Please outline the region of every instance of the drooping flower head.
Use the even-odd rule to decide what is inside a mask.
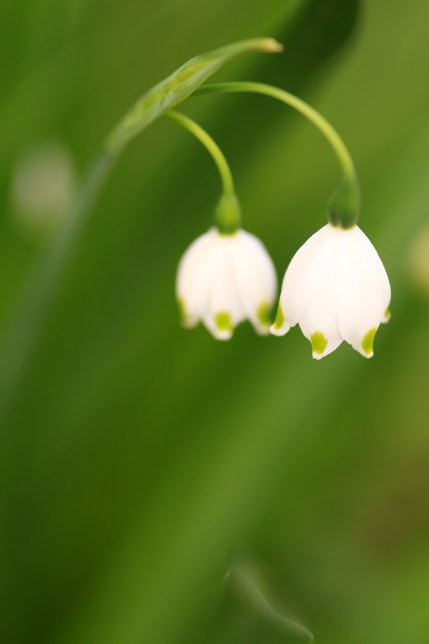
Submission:
[[[389,317],[388,309],[391,295],[389,280],[382,262],[373,245],[359,227],[355,225],[346,229],[327,224],[309,238],[295,254],[284,276],[277,318],[270,331],[276,335],[283,335],[293,326],[298,323],[304,335],[311,341],[314,358],[319,359],[329,354],[345,340],[364,356],[370,358],[373,354],[373,340],[380,323],[388,321]]]
[[[269,333],[270,316],[277,288],[277,277],[272,261],[260,240],[253,235],[241,229],[231,234],[222,234],[214,226],[206,233],[197,238],[186,251],[179,264],[176,285],[176,295],[181,309],[183,325],[190,328],[202,321],[215,338],[225,340],[231,338],[235,326],[248,318],[257,333],[264,334]]]

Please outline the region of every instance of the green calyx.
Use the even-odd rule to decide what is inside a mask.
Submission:
[[[218,203],[215,212],[215,223],[220,233],[224,235],[232,235],[236,233],[240,226],[241,222],[241,207],[235,194],[223,194]]]
[[[329,223],[336,227],[344,229],[352,228],[357,222],[359,218],[360,204],[360,199],[358,183],[355,176],[344,176],[338,187],[334,193],[328,205],[328,219]]]

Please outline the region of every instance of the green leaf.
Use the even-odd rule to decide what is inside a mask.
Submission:
[[[261,38],[238,42],[195,57],[186,62],[168,77],[143,94],[136,103],[107,138],[107,147],[112,150],[118,150],[141,131],[170,108],[180,103],[190,96],[204,81],[226,64],[239,55],[252,52],[260,52],[273,53],[282,51],[282,45],[271,38]]]

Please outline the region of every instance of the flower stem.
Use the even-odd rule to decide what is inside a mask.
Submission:
[[[176,111],[169,111],[164,115],[168,118],[180,124],[197,138],[203,145],[211,155],[218,169],[221,178],[224,194],[235,194],[234,186],[232,174],[228,163],[224,155],[217,144],[213,139],[201,126],[191,119],[183,114]]]
[[[352,227],[359,220],[360,198],[358,180],[354,164],[350,154],[344,142],[332,125],[316,110],[301,99],[283,89],[262,83],[250,82],[229,82],[201,86],[194,94],[198,95],[243,92],[251,92],[266,95],[285,103],[299,112],[315,125],[328,141],[337,157],[343,172],[343,177],[329,204],[328,211],[328,220],[334,225],[344,228]]]
[[[240,209],[238,200],[236,196],[233,179],[230,167],[224,155],[218,145],[213,139],[201,126],[191,119],[183,114],[176,111],[168,111],[164,116],[178,123],[191,133],[202,143],[213,159],[217,167],[221,179],[223,192],[216,209],[216,223],[221,233],[226,234],[234,234],[240,225]]]

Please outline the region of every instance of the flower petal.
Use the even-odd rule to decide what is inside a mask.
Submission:
[[[234,243],[234,235],[222,235],[217,233],[218,237],[216,243],[218,258],[215,277],[210,285],[206,308],[203,317],[203,322],[211,333],[218,339],[229,339],[232,335],[234,327],[247,318],[239,293],[234,268],[231,258],[230,245]]]
[[[299,322],[305,309],[306,305],[312,294],[313,290],[313,283],[318,281],[318,272],[320,267],[324,262],[324,258],[328,251],[329,245],[328,225],[324,227],[312,235],[299,249],[293,257],[287,269],[283,280],[280,301],[284,318],[284,323],[292,327]]]
[[[234,277],[237,289],[237,295],[247,318],[251,321],[256,331],[260,333],[267,333],[269,328],[271,310],[277,289],[277,277],[273,263],[264,246],[257,237],[241,229],[234,237],[228,247],[229,260],[233,269]]]
[[[338,267],[339,241],[337,230],[327,225],[318,231],[300,248],[292,259],[284,277],[279,309],[279,318],[271,329],[274,334],[282,334],[298,322],[304,334],[312,343],[314,358],[319,359],[332,351],[342,342],[338,329],[336,307],[336,283]]]
[[[307,301],[299,324],[303,333],[310,341],[312,345],[312,354],[315,359],[321,359],[336,349],[342,341],[338,326],[337,309],[337,284],[339,252],[338,238],[334,237],[326,241],[324,249],[320,251],[313,261],[313,269],[310,274],[312,280],[311,285],[307,286]]]
[[[216,272],[219,259],[219,255],[216,242],[217,232],[215,228],[211,228],[208,232],[198,237],[186,250],[179,263],[176,282],[176,296],[182,309],[182,315],[185,326],[195,326],[202,317],[205,311],[212,281]]]
[[[389,281],[384,267],[374,247],[364,233],[357,226],[346,232],[342,249],[342,269],[339,275],[338,296],[338,313],[340,332],[343,338],[365,357],[373,356],[372,343],[376,331],[381,322],[386,321],[386,313],[389,305],[391,293]]]

